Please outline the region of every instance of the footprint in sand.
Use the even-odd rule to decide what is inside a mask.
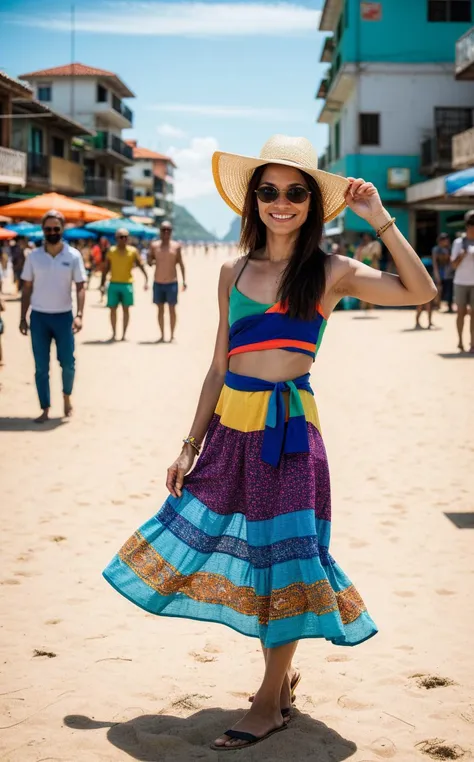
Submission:
[[[373,704],[361,702],[346,695],[342,695],[344,696],[339,697],[337,703],[344,708],[356,711],[359,711],[369,709],[373,707]]]
[[[67,537],[61,535],[58,535],[47,538],[52,542],[59,543],[64,541],[67,540]]]
[[[435,739],[427,739],[415,745],[415,747],[425,754],[436,760],[454,760],[462,758],[465,754],[465,751],[460,747],[454,744],[449,744],[443,739],[433,738]]]
[[[351,660],[351,657],[350,657],[346,655],[330,655],[326,657],[326,661],[329,662],[347,662]]]
[[[125,501],[116,499],[114,499],[111,501],[113,505],[124,505],[125,503]]]
[[[52,619],[45,621],[44,625],[54,625],[58,624],[63,620],[59,619]]]
[[[19,585],[21,584],[20,580],[14,579],[6,579],[1,581],[0,580],[0,585]]]
[[[209,642],[205,645],[203,650],[207,653],[215,654],[223,652],[222,651],[222,649],[218,646],[210,642]]]
[[[368,542],[361,540],[352,540],[354,541],[350,542],[349,547],[352,549],[357,549],[365,547],[369,544]]]
[[[374,754],[382,758],[390,758],[395,755],[397,750],[395,745],[390,739],[383,737],[378,738],[370,744],[370,748]]]
[[[412,597],[416,596],[414,595],[416,594],[411,591],[394,591],[394,594],[400,597],[408,598]]]
[[[188,654],[196,661],[202,663],[207,663],[211,662],[216,661],[216,657],[208,654],[196,652],[197,651],[192,651]]]
[[[203,702],[209,699],[211,697],[206,695],[196,694],[186,694],[183,696],[179,697],[172,702],[171,706],[176,709],[197,710],[203,707]]]
[[[436,688],[450,686],[455,685],[454,681],[450,679],[435,675],[428,675],[421,673],[416,673],[412,675],[411,674],[410,679],[415,681],[418,687],[427,689],[428,690]]]
[[[438,589],[434,591],[439,595],[442,596],[448,596],[457,594],[454,592],[456,591],[445,589]]]
[[[135,493],[133,494],[128,495],[128,498],[133,499],[142,499],[144,495]]]
[[[414,650],[414,647],[410,645],[400,645],[394,647],[395,649],[404,651],[409,652]]]

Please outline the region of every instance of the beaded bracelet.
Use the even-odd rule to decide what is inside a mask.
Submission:
[[[189,436],[182,440],[184,444],[189,444],[195,450],[198,455],[200,454],[201,447],[197,442],[195,437],[193,436]]]
[[[377,231],[376,232],[376,236],[379,237],[391,226],[395,223],[396,219],[396,217],[392,217],[388,222]]]

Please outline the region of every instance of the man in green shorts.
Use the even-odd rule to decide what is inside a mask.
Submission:
[[[124,227],[116,231],[117,246],[111,246],[107,253],[107,265],[106,274],[110,272],[110,281],[107,292],[107,305],[110,309],[110,316],[113,335],[112,342],[116,340],[117,309],[121,303],[123,311],[123,331],[122,340],[126,340],[126,334],[129,322],[129,308],[134,304],[133,279],[132,271],[135,265],[142,271],[145,277],[145,291],[148,287],[148,277],[140,259],[138,251],[135,247],[128,245],[129,233]]]

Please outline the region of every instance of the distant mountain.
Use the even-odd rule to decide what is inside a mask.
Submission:
[[[238,242],[240,239],[241,222],[241,218],[237,216],[232,222],[229,230],[225,237],[221,239],[223,242],[227,242],[231,243]]]
[[[182,241],[217,241],[216,237],[202,226],[185,207],[174,204],[173,228],[174,228],[173,234],[176,239]]]

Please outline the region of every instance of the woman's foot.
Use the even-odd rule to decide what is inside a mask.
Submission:
[[[248,733],[259,739],[264,737],[276,729],[281,727],[285,724],[278,706],[271,709],[264,706],[260,706],[256,700],[247,714],[232,727],[232,730]],[[244,740],[231,738],[225,734],[216,739],[214,743],[215,747],[232,748],[248,745],[249,742]]]

